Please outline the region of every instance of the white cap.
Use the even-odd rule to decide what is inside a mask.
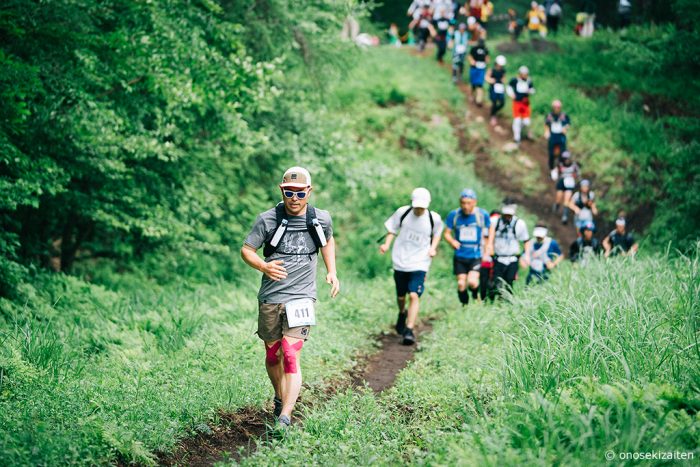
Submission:
[[[546,227],[544,227],[538,226],[533,229],[533,236],[536,238],[545,238],[546,236],[548,231]]]
[[[615,224],[618,226],[625,226],[626,224],[626,220],[623,218],[621,217],[617,219],[616,220]]]
[[[507,61],[506,62],[506,57],[502,55],[498,55],[495,60],[496,64],[500,66],[505,66]]]
[[[425,188],[420,187],[414,189],[411,195],[411,199],[412,201],[411,206],[415,208],[428,208],[431,201],[431,196],[429,191]]]
[[[467,19],[467,24],[471,26],[472,24],[473,26],[476,22],[477,21],[475,17],[471,16],[470,15]]]
[[[282,182],[280,185],[281,188],[291,187],[292,188],[305,188],[311,186],[311,177],[307,169],[300,167],[296,166],[290,168],[284,173]]]
[[[529,70],[528,67],[523,65],[519,67],[518,71],[520,74],[527,75],[529,74]]]
[[[517,206],[516,204],[507,204],[509,205],[504,205],[501,210],[502,215],[515,215],[516,210]]]

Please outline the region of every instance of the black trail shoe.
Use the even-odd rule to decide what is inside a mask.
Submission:
[[[412,345],[415,343],[416,339],[412,329],[407,327],[406,327],[403,334],[403,342],[402,340],[403,345]]]

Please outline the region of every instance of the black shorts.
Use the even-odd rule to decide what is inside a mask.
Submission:
[[[471,258],[469,259],[459,258],[455,256],[453,259],[453,271],[454,275],[467,274],[472,271],[480,272],[481,266],[481,258]]]
[[[398,271],[394,270],[394,278],[396,286],[397,296],[402,297],[411,292],[416,293],[421,296],[424,291],[424,284],[426,275],[426,271]]]

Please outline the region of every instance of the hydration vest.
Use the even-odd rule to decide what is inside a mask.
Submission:
[[[289,222],[289,216],[286,211],[282,201],[275,206],[276,224],[276,228],[274,233],[270,239],[266,240],[263,251],[263,256],[267,258],[273,255],[277,250],[287,230]],[[291,254],[317,254],[319,249],[327,245],[325,234],[321,225],[317,218],[315,208],[307,204],[306,219],[306,229],[300,231],[309,233],[315,245],[316,249],[313,253],[288,253]]]

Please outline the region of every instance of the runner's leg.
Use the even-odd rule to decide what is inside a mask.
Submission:
[[[275,396],[281,399],[281,396],[283,392],[283,369],[281,353],[281,341],[279,340],[269,342],[264,342],[266,352],[265,363],[267,373],[275,392]]]
[[[414,292],[410,292],[409,296],[409,300],[408,313],[406,324],[407,327],[413,329],[416,321],[419,310],[419,301],[420,299],[418,293]]]
[[[300,366],[300,358],[302,339],[284,336],[282,340],[283,361],[282,364],[284,368],[283,379],[284,382],[283,386],[282,399],[283,404],[282,409],[282,415],[285,415],[291,419],[291,414],[300,392],[302,383],[302,374]]]

